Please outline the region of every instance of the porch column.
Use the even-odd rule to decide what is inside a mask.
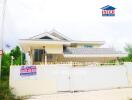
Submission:
[[[31,59],[30,63],[33,64],[33,50],[31,46],[30,51],[30,59]]]
[[[43,52],[44,62],[46,66],[47,64],[47,53],[45,49],[45,46],[43,46]]]
[[[26,52],[26,64],[31,65],[31,61],[30,52],[31,51]]]
[[[47,65],[47,54],[45,50],[45,65]]]

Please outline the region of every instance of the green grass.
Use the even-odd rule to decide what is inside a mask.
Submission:
[[[10,91],[13,90],[9,88],[9,81],[8,77],[3,77],[0,81],[0,100],[25,100],[21,97],[17,97]]]

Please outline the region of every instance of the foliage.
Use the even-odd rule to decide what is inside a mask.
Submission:
[[[6,80],[1,80],[0,83],[0,100],[14,100],[14,95],[12,94],[10,89],[9,88],[8,81]]]
[[[13,55],[14,59],[13,64],[16,65],[20,65],[21,63],[21,59],[24,65],[25,59],[24,52],[23,54],[18,46],[16,46],[16,47],[9,52],[10,53],[5,53],[5,51],[2,57],[2,64],[1,62],[2,66],[1,73],[2,71],[1,76],[2,76],[0,82],[0,100],[23,100],[20,98],[16,98],[14,94],[12,93],[10,88],[9,87],[9,73],[11,62],[11,58]],[[21,58],[21,54],[23,55]]]
[[[9,68],[11,64],[11,58],[9,53],[4,53],[2,57],[2,76],[8,76],[9,74]]]
[[[131,62],[132,60],[132,58],[128,56],[126,57],[124,57],[120,58],[120,62]]]
[[[20,65],[21,64],[21,60],[23,65],[25,61],[25,56],[23,52],[22,53],[19,47],[20,46],[16,46],[16,48],[12,49],[10,53],[10,56],[13,57],[13,65]]]
[[[11,64],[11,60],[12,56],[14,57],[13,61],[13,65],[21,65],[21,61],[24,62],[22,64],[26,64],[24,63],[25,61],[25,56],[23,52],[21,52],[20,48],[17,46],[16,47],[9,52],[10,53],[5,53],[5,51],[2,57],[2,76],[8,76],[9,74],[9,69]],[[22,53],[22,57],[21,56]]]
[[[125,49],[128,53],[128,57],[132,59],[132,45],[128,44],[127,44],[125,48]]]
[[[125,48],[126,52],[128,52],[128,56],[126,57],[124,57],[120,58],[120,61],[123,62],[131,62],[132,60],[132,45],[128,44],[127,44]]]
[[[9,84],[8,77],[4,77],[4,78],[0,80],[0,100],[23,100],[22,97],[17,97],[16,99],[16,96],[10,91],[13,90],[9,88]]]

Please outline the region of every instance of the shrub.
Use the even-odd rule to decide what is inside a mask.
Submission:
[[[9,89],[9,84],[7,83],[10,83],[6,80],[1,80],[0,83],[0,100],[18,100],[20,99],[15,99],[15,95],[11,93],[11,89]]]

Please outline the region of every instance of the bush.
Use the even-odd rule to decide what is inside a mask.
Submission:
[[[15,48],[10,51],[12,52],[6,53],[5,51],[2,57],[2,65],[1,69],[2,67],[1,72],[3,73],[1,73],[0,88],[0,100],[22,100],[25,98],[23,97],[16,98],[16,96],[10,91],[13,89],[10,89],[9,84],[9,74],[11,62],[11,56],[15,57],[14,58],[14,63],[12,63],[16,65],[17,64],[21,64],[21,61],[22,60],[24,65],[25,60],[25,56],[24,53],[21,52],[19,47],[17,45]],[[22,58],[22,59],[21,58],[21,54],[23,55]]]
[[[9,82],[5,79],[3,80],[1,80],[0,83],[0,100],[21,100],[19,99],[15,99],[15,95],[13,94],[12,93],[10,88],[9,87]]]
[[[11,92],[12,90],[13,89],[9,88],[9,81],[7,80],[9,80],[7,76],[5,77],[3,77],[0,81],[0,100],[23,100],[29,97],[17,97]]]

